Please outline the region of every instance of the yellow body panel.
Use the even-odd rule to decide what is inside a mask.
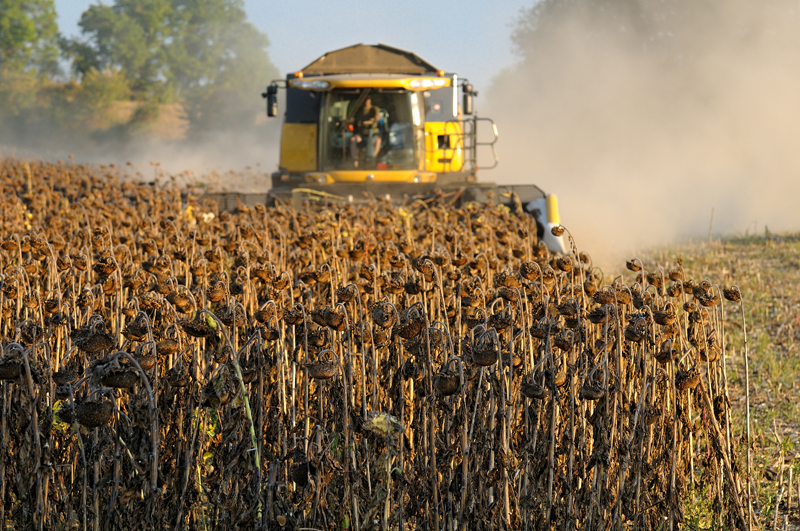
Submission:
[[[547,196],[547,219],[548,223],[560,224],[560,218],[558,210],[558,202],[556,194],[551,194]]]
[[[336,182],[418,182],[428,183],[435,182],[437,174],[428,172],[422,172],[415,170],[400,171],[394,170],[348,170],[346,171],[338,171],[316,172],[306,174],[306,181],[312,183],[328,184]]]
[[[463,170],[464,161],[463,137],[460,125],[455,122],[425,122],[425,170],[439,173],[456,172]]]
[[[379,77],[367,75],[332,75],[297,78],[289,80],[289,86],[306,90],[317,91],[325,91],[343,88],[401,88],[412,91],[419,91],[434,90],[439,88],[451,86],[452,80],[446,77],[399,76],[394,77],[387,75]],[[327,83],[327,86],[305,86],[317,81]]]
[[[280,159],[280,166],[291,172],[317,171],[317,146],[318,128],[317,124],[299,123],[284,123],[282,129]]]

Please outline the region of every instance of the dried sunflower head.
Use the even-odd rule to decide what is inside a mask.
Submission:
[[[59,271],[65,271],[71,267],[72,263],[68,255],[59,256],[56,260],[56,266]]]
[[[737,286],[731,286],[733,287],[723,288],[723,296],[728,300],[732,302],[740,302],[742,298],[741,292]]]
[[[615,293],[617,302],[624,305],[632,303],[632,296],[629,290],[625,289],[617,289]]]
[[[226,286],[224,281],[216,281],[207,291],[207,295],[208,299],[212,302],[219,302],[226,298],[227,294]]]
[[[108,424],[111,420],[113,415],[114,407],[113,403],[109,400],[101,401],[86,401],[75,407],[75,412],[74,417],[78,423],[87,428],[96,428]]]
[[[539,265],[535,262],[523,262],[520,267],[520,273],[523,278],[530,281],[538,279],[540,269]]]
[[[198,338],[203,338],[211,336],[215,334],[217,327],[217,323],[210,315],[197,312],[192,320],[183,320],[178,322],[182,329],[190,336]]]
[[[358,293],[358,290],[352,285],[348,285],[344,286],[341,286],[335,290],[336,298],[339,302],[346,303],[353,301]]]
[[[669,338],[662,342],[659,349],[655,354],[656,359],[661,365],[665,365],[678,356],[679,353],[673,349],[673,340]]]
[[[604,289],[594,293],[592,297],[595,302],[602,305],[610,304],[615,302],[615,294],[609,290]]]
[[[81,253],[76,253],[78,254],[71,255],[71,261],[73,265],[77,270],[82,271],[86,271],[88,267],[88,260],[85,255]]]
[[[677,282],[671,284],[667,289],[667,293],[670,297],[674,298],[678,298],[684,293],[681,284]]]
[[[176,307],[177,310],[183,313],[186,313],[193,308],[191,297],[187,293],[179,291],[171,291],[167,296],[167,301],[171,304]]]
[[[635,308],[640,309],[645,306],[651,306],[653,301],[652,294],[646,291],[636,293],[633,298],[633,304]]]
[[[700,381],[700,373],[694,368],[687,370],[679,370],[675,377],[675,384],[678,390],[683,391],[696,387]]]
[[[648,283],[658,289],[660,289],[663,285],[663,276],[660,272],[648,273],[646,277]]]
[[[586,295],[593,297],[597,290],[597,285],[594,281],[586,279],[583,284],[583,290]]]
[[[572,258],[569,256],[564,256],[556,259],[556,265],[559,270],[566,272],[570,272],[573,270],[574,266]]]
[[[720,299],[718,295],[706,295],[708,296],[699,297],[697,298],[701,305],[705,307],[712,307],[718,304]]]
[[[660,325],[665,326],[672,324],[677,321],[677,316],[674,311],[669,310],[663,311],[657,311],[659,310],[653,312],[653,317],[656,323]]]
[[[522,383],[520,387],[520,392],[525,396],[532,399],[536,399],[541,400],[546,396],[547,392],[546,388],[537,382],[532,378],[526,378]]]
[[[599,384],[593,383],[587,381],[583,385],[580,390],[579,395],[581,399],[591,401],[595,401],[601,398],[605,395],[605,391]]]
[[[38,308],[40,304],[40,300],[37,291],[34,291],[23,297],[23,304],[26,308],[30,309],[34,309]]]
[[[388,302],[383,302],[377,304],[372,310],[372,317],[375,324],[383,328],[391,328],[397,323],[397,314],[393,305]]]
[[[684,293],[688,295],[692,295],[694,291],[694,290],[698,288],[698,286],[693,280],[689,279],[682,282]]]
[[[289,286],[291,281],[291,277],[287,271],[283,271],[273,282],[273,288],[280,291],[287,289]]]

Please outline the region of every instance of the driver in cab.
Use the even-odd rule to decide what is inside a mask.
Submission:
[[[381,139],[378,133],[379,111],[378,107],[372,105],[371,97],[367,97],[364,102],[363,106],[357,111],[354,117],[355,125],[355,130],[353,135],[350,139],[350,143],[351,155],[354,161],[354,166],[357,168],[359,164],[358,155],[358,148],[366,146],[366,139],[372,137],[374,144],[371,156],[374,157],[380,152]],[[370,152],[366,154],[370,157]]]

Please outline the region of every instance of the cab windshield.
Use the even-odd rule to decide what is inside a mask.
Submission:
[[[322,118],[322,170],[413,170],[418,168],[418,148],[422,140],[419,126],[422,122],[421,107],[417,93],[405,90],[352,89],[348,90],[337,90],[327,93]]]

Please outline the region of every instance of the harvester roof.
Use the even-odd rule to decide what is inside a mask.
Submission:
[[[406,74],[370,74],[359,73],[355,74],[345,74],[319,75],[305,76],[289,80],[289,87],[315,91],[324,91],[336,89],[371,88],[375,89],[390,88],[401,88],[413,91],[433,90],[452,85],[452,80],[446,77],[410,75]]]
[[[437,72],[438,68],[411,52],[380,43],[376,45],[358,44],[326,53],[301,70],[304,76],[313,75],[367,73],[405,74],[418,75]]]

